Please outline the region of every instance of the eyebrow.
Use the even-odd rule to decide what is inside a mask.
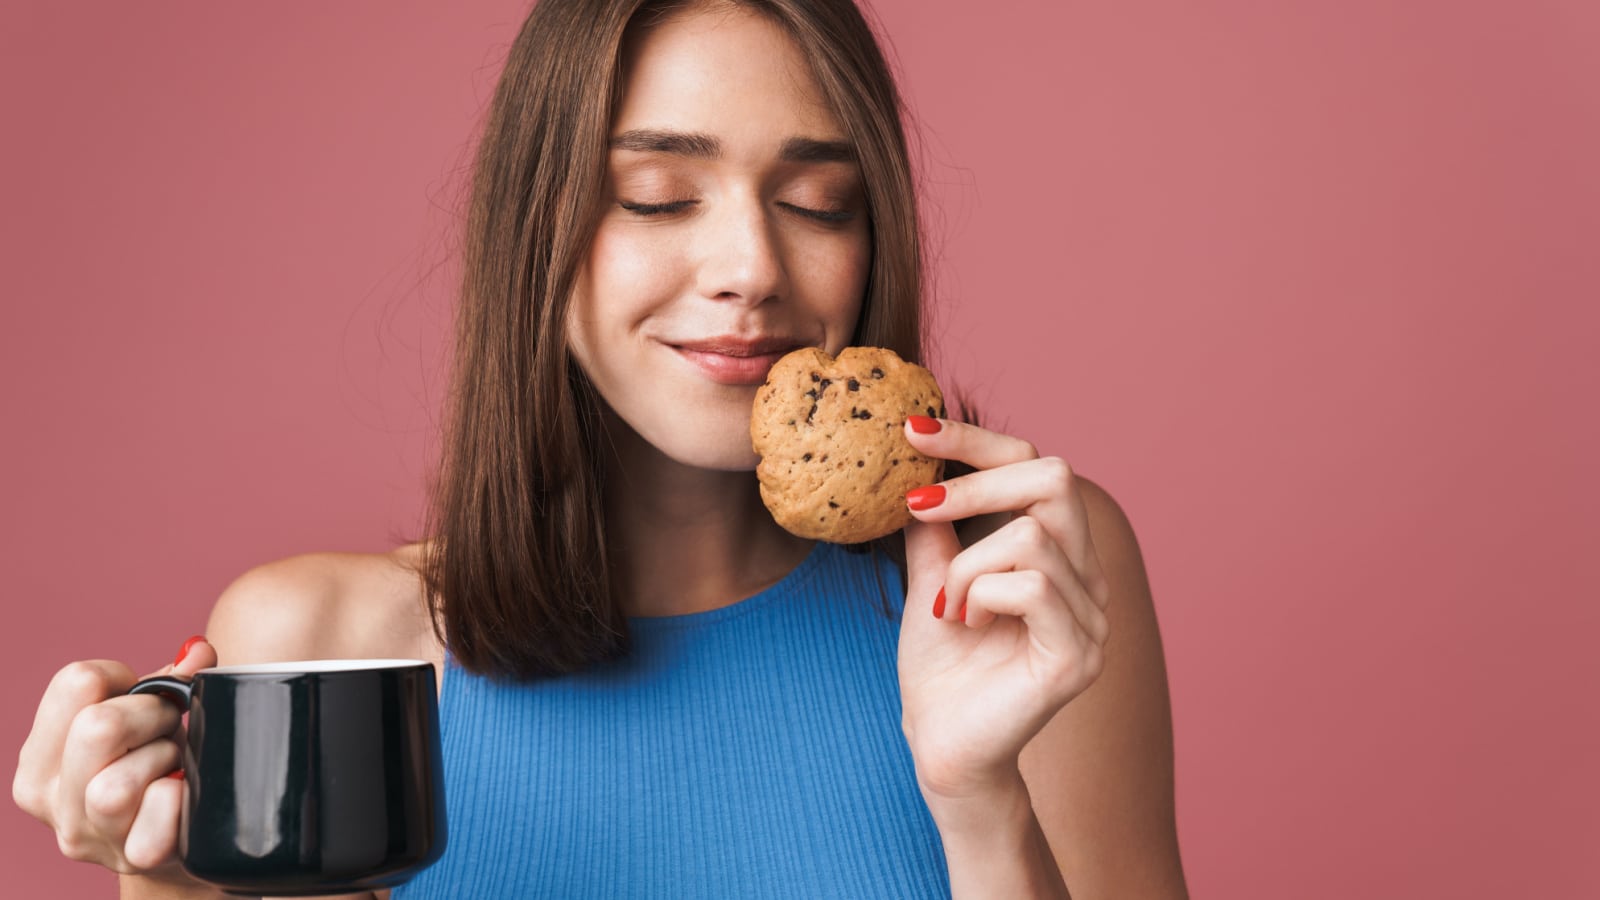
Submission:
[[[698,159],[719,159],[722,152],[721,142],[712,135],[655,129],[634,129],[615,136],[610,140],[610,148],[642,152],[656,152]],[[785,141],[780,149],[779,159],[786,162],[856,162],[856,153],[848,142],[819,140],[792,136]]]

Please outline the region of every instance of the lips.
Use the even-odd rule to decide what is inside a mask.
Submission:
[[[672,343],[676,349],[707,353],[713,353],[735,357],[750,357],[773,354],[782,354],[806,344],[793,338],[772,336],[766,337],[741,338],[733,336],[723,336],[697,341]]]
[[[784,354],[808,344],[793,338],[777,336],[758,336],[747,338],[735,336],[720,336],[707,339],[669,344],[680,356],[700,370],[703,375],[720,384],[737,386],[758,385],[764,382],[768,371]]]

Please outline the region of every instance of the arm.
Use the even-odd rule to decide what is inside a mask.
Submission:
[[[944,842],[954,897],[1068,897],[1066,881],[1080,900],[1135,898],[1187,899],[1175,828],[1172,727],[1161,643],[1145,569],[1131,525],[1109,493],[1080,477],[1090,530],[1112,594],[1106,610],[1110,628],[1102,671],[1090,687],[1059,710],[1021,752],[1017,772],[1008,772],[988,788],[959,799],[924,791]]]
[[[213,887],[192,881],[180,882],[164,880],[152,875],[134,875],[124,874],[119,877],[119,900],[235,900],[236,896],[227,894]]]
[[[1080,477],[1094,541],[1112,591],[1106,611],[1110,626],[1102,673],[1091,687],[1060,710],[1024,749],[1019,762],[1036,815],[1056,859],[1079,900],[1103,898],[1188,898],[1175,825],[1173,737],[1166,671],[1157,619],[1142,557],[1132,526],[1114,499],[1098,485]]]
[[[1170,714],[1158,628],[1137,543],[1126,518],[1104,489],[1077,475],[1060,457],[1042,457],[1028,441],[965,423],[911,416],[903,433],[914,448],[932,457],[963,462],[973,471],[906,494],[914,521],[906,526],[907,604],[899,636],[902,722],[925,800],[945,838],[953,887],[965,895],[1061,896],[1066,881],[1081,897],[1185,897],[1175,835]],[[950,523],[993,516],[1002,523],[966,546]]]
[[[207,642],[215,648],[218,666],[340,655],[338,602],[341,581],[338,557],[327,555],[304,555],[260,566],[239,577],[222,593],[213,609],[206,630]],[[121,900],[230,900],[235,896],[185,878],[184,884],[156,875],[122,875],[119,880]],[[325,900],[375,900],[371,893],[337,895]]]
[[[255,900],[238,895],[224,893],[218,889],[191,881],[181,884],[145,876],[124,875],[119,878],[120,900]],[[369,892],[354,894],[326,895],[320,900],[387,900],[389,894],[385,891],[381,897]],[[261,900],[273,900],[273,898],[261,898]]]
[[[1028,789],[1019,774],[988,793],[965,800],[934,799],[929,804],[943,842],[953,898],[1072,898],[1030,801]]]

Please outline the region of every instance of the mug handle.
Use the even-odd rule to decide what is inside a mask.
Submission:
[[[128,691],[128,695],[143,694],[154,694],[171,703],[181,711],[187,712],[190,706],[192,686],[190,682],[171,676],[153,676],[138,681]]]

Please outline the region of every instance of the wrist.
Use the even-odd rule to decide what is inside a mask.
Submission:
[[[996,834],[1025,825],[1033,819],[1031,797],[1019,770],[1012,768],[977,780],[965,781],[958,787],[947,785],[933,785],[918,779],[925,802],[942,834]]]
[[[982,789],[958,793],[931,791],[924,785],[924,797],[940,832],[954,898],[1018,897],[1071,899],[1060,870],[1032,806],[1031,797],[1019,771],[1008,777],[987,782]]]
[[[119,895],[122,900],[240,900],[233,895],[229,895],[212,885],[199,881],[182,869],[177,863],[172,863],[136,874],[122,874],[119,879]]]

